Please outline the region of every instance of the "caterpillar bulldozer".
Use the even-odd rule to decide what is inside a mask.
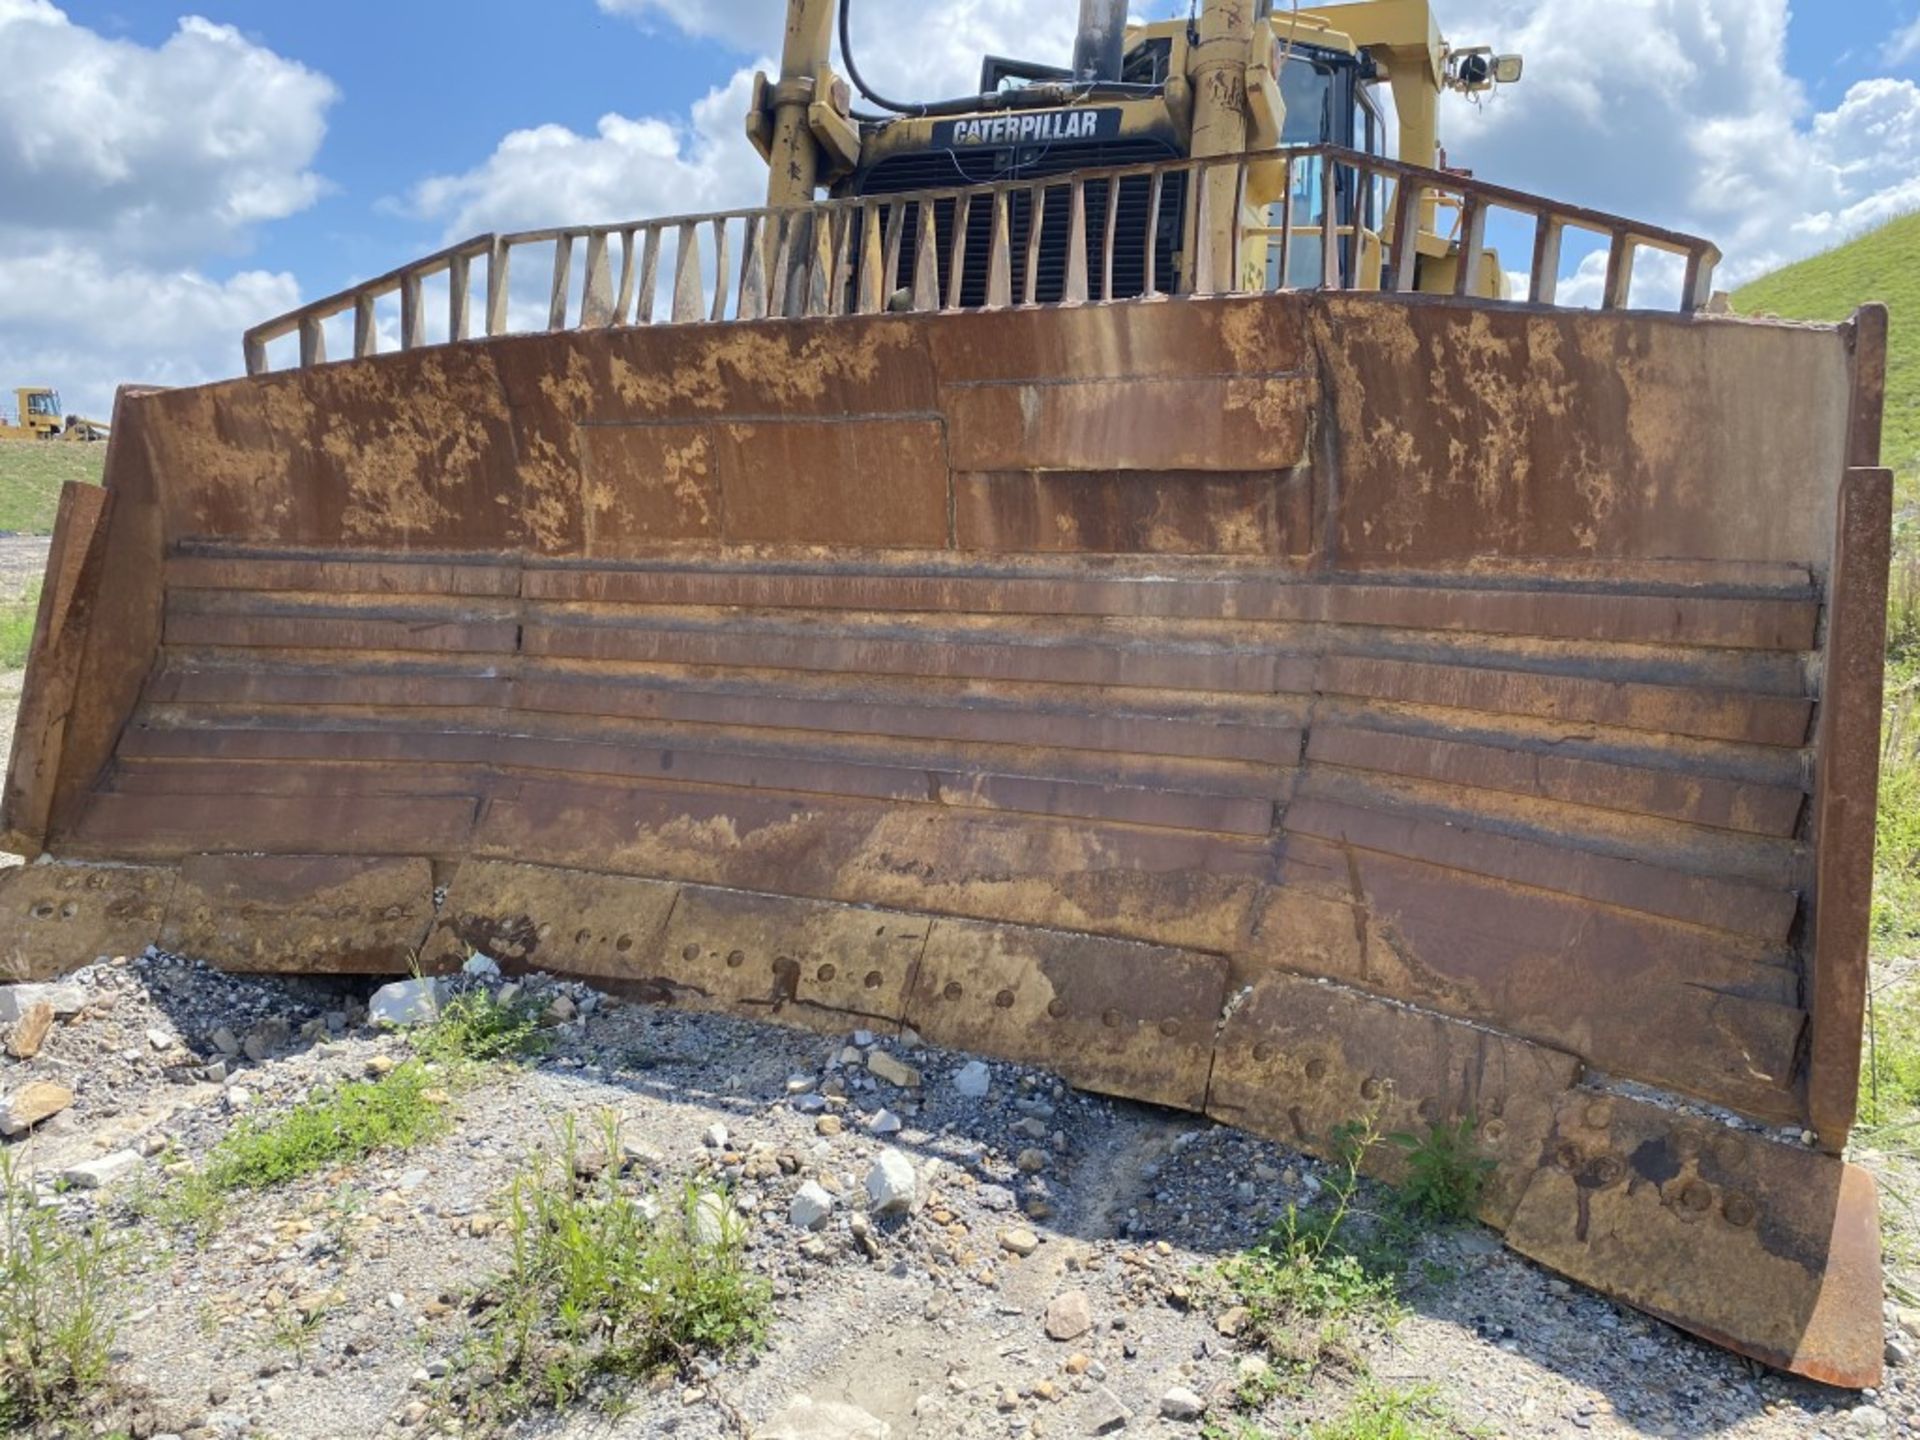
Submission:
[[[64,414],[58,391],[43,387],[26,387],[15,391],[17,424],[11,426],[0,416],[0,440],[39,440],[62,439],[87,442],[107,439],[110,429],[107,425],[82,416]]]
[[[892,104],[858,84],[850,0],[790,0],[781,74],[761,81],[747,127],[770,163],[766,207],[476,236],[254,328],[237,380],[119,394],[104,486],[64,492],[0,816],[8,847],[29,859],[0,888],[0,960],[24,976],[154,944],[238,971],[383,974],[486,954],[660,1002],[837,1031],[853,1025],[1051,1067],[1088,1089],[1200,1113],[1314,1151],[1359,1118],[1392,1131],[1467,1124],[1490,1173],[1478,1212],[1520,1254],[1716,1343],[1838,1387],[1880,1380],[1882,1287],[1873,1178],[1845,1160],[1860,1078],[1891,506],[1880,450],[1887,315],[1875,306],[1834,327],[1716,315],[1710,241],[1488,182],[1442,163],[1440,97],[1520,79],[1518,59],[1446,45],[1425,0],[1272,8],[1259,0],[1203,0],[1191,21],[1127,28],[1123,5],[1087,0],[1069,65],[990,60],[974,97]],[[1388,1146],[1369,1160],[1391,1182],[1406,1158]]]

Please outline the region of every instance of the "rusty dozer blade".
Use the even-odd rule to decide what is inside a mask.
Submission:
[[[1881,1308],[1873,1184],[1842,1161],[1857,1091],[1891,500],[1876,441],[1885,316],[1828,328],[1361,295],[1289,293],[985,311],[588,330],[436,347],[178,391],[122,394],[102,493],[70,489],[61,507],[5,800],[11,846],[37,859],[0,890],[0,958],[23,975],[157,942],[236,970],[382,972],[485,952],[658,1000],[828,1029],[911,1027],[933,1042],[1054,1067],[1082,1086],[1193,1111],[1315,1150],[1355,1118],[1400,1129],[1470,1117],[1495,1170],[1482,1213],[1524,1255],[1716,1342],[1837,1386],[1879,1381]]]

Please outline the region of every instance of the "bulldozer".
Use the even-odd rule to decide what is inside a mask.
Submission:
[[[0,440],[42,440],[61,439],[84,442],[105,440],[111,431],[108,425],[82,416],[65,414],[58,391],[44,387],[24,387],[15,391],[17,425],[10,425],[0,415]]]
[[[1519,81],[1519,58],[1446,43],[1426,0],[1291,6],[1202,0],[1189,20],[1129,28],[1122,4],[1086,0],[1069,64],[988,60],[975,96],[889,104],[858,79],[851,0],[790,0],[780,74],[760,82],[746,127],[769,161],[765,207],[475,236],[253,328],[233,381],[119,393],[104,485],[63,492],[0,816],[6,847],[30,860],[0,884],[0,962],[23,977],[153,945],[237,971],[379,975],[454,967],[470,955],[587,978],[632,998],[839,1032],[853,1026],[1053,1068],[1078,1085],[1326,1151],[1350,1124],[1467,1135],[1488,1170],[1477,1213],[1519,1254],[1715,1343],[1836,1387],[1878,1384],[1884,1344],[1875,1182],[1846,1158],[1861,1070],[1891,517],[1881,446],[1886,310],[1823,327],[1715,314],[1711,241],[1487,181],[1444,162],[1440,98]],[[1591,256],[1602,285],[1564,298],[1561,275]],[[1385,1145],[1367,1163],[1391,1183],[1409,1162]]]

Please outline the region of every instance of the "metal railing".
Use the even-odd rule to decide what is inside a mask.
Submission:
[[[408,351],[430,345],[427,285],[446,277],[444,342],[472,339],[475,270],[484,264],[483,336],[539,330],[538,307],[516,327],[510,277],[517,253],[551,247],[543,326],[548,331],[1048,304],[1069,305],[1166,295],[1202,296],[1300,288],[1412,292],[1421,258],[1454,258],[1454,294],[1479,294],[1489,218],[1504,211],[1534,222],[1527,302],[1556,305],[1564,237],[1570,231],[1596,234],[1608,247],[1601,309],[1627,308],[1640,251],[1666,252],[1685,260],[1678,309],[1690,314],[1707,306],[1721,252],[1705,240],[1445,172],[1325,145],[1224,158],[1139,164],[968,187],[825,201],[794,210],[756,209],[619,224],[482,235],[252,328],[243,341],[248,374],[270,371],[269,345],[297,334],[301,368],[326,362],[326,323],[351,314],[354,358],[382,352],[381,303],[398,299],[397,348]],[[1228,253],[1190,238],[1210,234],[1218,208],[1243,213],[1252,175],[1282,165],[1287,180],[1264,225],[1232,225]],[[1434,217],[1444,211],[1456,217],[1451,236],[1433,236]],[[1255,241],[1269,247],[1267,264],[1250,266]],[[1304,258],[1307,284],[1294,283]]]

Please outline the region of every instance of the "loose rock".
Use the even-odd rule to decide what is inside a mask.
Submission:
[[[867,1067],[870,1073],[892,1085],[901,1088],[915,1088],[921,1086],[922,1078],[918,1070],[900,1061],[883,1051],[875,1050],[867,1056]]]
[[[737,1242],[744,1236],[745,1219],[730,1208],[724,1196],[716,1192],[705,1192],[700,1195],[693,1208],[692,1227],[695,1241],[700,1246],[710,1248]]]
[[[814,1181],[808,1181],[800,1187],[789,1207],[789,1222],[801,1229],[818,1230],[824,1226],[834,1207],[833,1197]]]
[[[43,1047],[55,1021],[55,1012],[51,1005],[43,1001],[28,1006],[13,1027],[7,1041],[7,1053],[16,1059],[27,1060],[35,1058]]]
[[[1089,1333],[1093,1324],[1089,1297],[1083,1291],[1068,1291],[1057,1296],[1049,1303],[1045,1317],[1045,1331],[1050,1338],[1059,1342],[1071,1341]]]
[[[51,1007],[56,1019],[69,1019],[85,1008],[91,998],[88,990],[79,984],[18,984],[0,987],[0,1023],[15,1023],[36,1005],[45,1004]]]
[[[1091,1436],[1111,1435],[1125,1429],[1134,1413],[1104,1385],[1096,1385],[1092,1390],[1084,1415],[1086,1428],[1085,1433]]]
[[[388,984],[377,991],[368,1003],[370,1023],[376,1026],[402,1028],[430,1023],[438,1018],[444,998],[444,987],[438,979],[420,978]]]
[[[1161,1399],[1160,1408],[1163,1417],[1178,1421],[1191,1421],[1199,1419],[1206,1411],[1206,1402],[1192,1391],[1181,1387],[1175,1387],[1168,1390]]]
[[[26,1134],[35,1126],[71,1107],[75,1100],[74,1092],[66,1087],[52,1082],[39,1081],[27,1084],[0,1103],[0,1136],[11,1138]]]
[[[810,1397],[800,1396],[756,1433],[756,1440],[891,1440],[892,1426],[853,1406],[828,1402],[814,1402]]]
[[[76,1189],[91,1190],[104,1188],[138,1170],[142,1164],[141,1156],[132,1150],[115,1152],[98,1159],[74,1165],[61,1172],[61,1180]]]
[[[881,1153],[867,1176],[866,1185],[870,1208],[874,1214],[883,1216],[911,1211],[917,1197],[917,1179],[911,1162],[899,1151],[889,1149]]]
[[[998,1237],[1000,1246],[1006,1251],[1023,1258],[1030,1256],[1036,1252],[1040,1243],[1038,1238],[1032,1230],[1021,1227],[1002,1231]]]
[[[990,1067],[983,1062],[976,1060],[968,1063],[955,1073],[953,1080],[954,1088],[963,1096],[970,1099],[985,1099],[991,1090],[992,1074]]]

